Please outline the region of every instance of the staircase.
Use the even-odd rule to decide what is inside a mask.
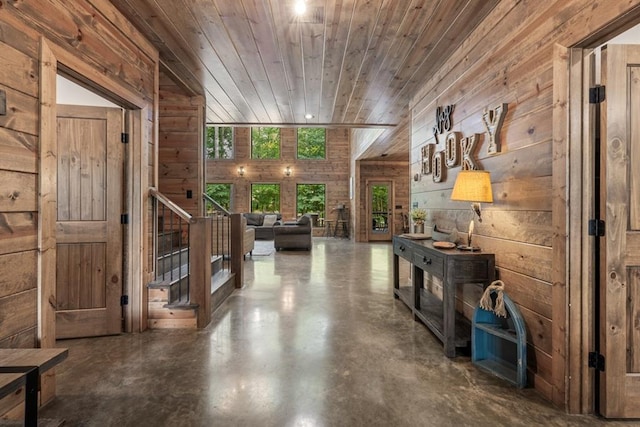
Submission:
[[[156,257],[155,270],[155,279],[148,283],[148,307],[147,326],[151,329],[174,329],[183,328],[194,329],[205,326],[209,323],[211,314],[238,286],[238,277],[230,269],[230,253],[228,249],[217,255],[211,240],[211,218],[193,218],[157,191],[153,190],[156,223],[153,227],[156,231],[155,248]]]
[[[148,327],[152,329],[171,328],[196,328],[199,305],[190,303],[188,292],[190,275],[189,274],[189,248],[182,243],[180,230],[172,230],[170,231],[158,232],[156,245],[157,249],[156,272],[156,279],[148,284]]]

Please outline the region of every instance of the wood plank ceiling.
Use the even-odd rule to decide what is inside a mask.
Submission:
[[[409,101],[428,76],[440,67],[499,0],[306,0],[307,13],[297,17],[294,11],[295,0],[111,0],[159,49],[163,67],[193,93],[206,96],[208,122],[238,125],[303,125],[369,127],[388,127],[363,157],[390,154],[387,158],[409,157]]]

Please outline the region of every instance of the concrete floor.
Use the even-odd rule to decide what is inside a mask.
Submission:
[[[391,244],[358,244],[340,239],[314,238],[313,252],[283,251],[246,260],[246,287],[234,293],[214,315],[211,326],[201,331],[150,331],[140,334],[61,341],[58,345],[70,348],[70,356],[58,369],[58,398],[40,413],[45,418],[64,418],[69,426],[535,426],[639,425],[633,422],[608,422],[591,416],[568,416],[538,396],[532,388],[520,391],[475,368],[468,357],[445,358],[440,342],[421,324],[413,321],[408,309],[392,296]],[[403,276],[409,269],[403,265]]]

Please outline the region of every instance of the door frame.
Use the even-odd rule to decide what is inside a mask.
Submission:
[[[590,182],[594,172],[593,130],[592,125],[594,114],[589,105],[588,89],[595,84],[595,69],[589,58],[595,48],[607,42],[617,35],[640,22],[640,9],[636,8],[624,18],[599,29],[587,39],[573,46],[556,45],[554,50],[553,81],[554,88],[553,101],[553,117],[554,163],[561,157],[566,169],[564,176],[566,188],[562,202],[569,201],[563,208],[554,206],[553,217],[565,217],[566,252],[562,253],[554,246],[554,263],[560,260],[553,270],[555,290],[557,283],[566,283],[565,305],[566,309],[565,317],[556,317],[555,310],[557,304],[554,292],[554,319],[566,318],[566,332],[564,336],[565,390],[564,406],[569,413],[594,413],[596,409],[594,404],[595,394],[595,372],[587,366],[588,353],[594,350],[595,324],[594,305],[596,300],[593,289],[595,280],[592,269],[594,246],[594,238],[588,238],[588,220],[593,217],[593,200],[596,195]],[[557,351],[554,343],[554,366]],[[567,281],[557,282],[563,275]],[[564,271],[560,271],[560,265],[564,265]]]
[[[392,237],[394,234],[394,220],[393,216],[395,203],[395,181],[392,179],[372,178],[366,180],[365,184],[366,198],[366,219],[365,223],[367,224],[366,229],[366,237],[367,241],[370,241],[371,233],[371,221],[372,217],[371,206],[371,186],[377,183],[390,183],[389,206],[388,228],[390,237],[388,241],[392,241]],[[386,241],[388,240],[378,240],[381,241]]]
[[[562,157],[566,170],[564,174],[566,189],[562,202],[569,202],[561,209],[554,209],[553,216],[563,215],[565,219],[564,234],[566,238],[563,254],[554,244],[554,262],[564,266],[564,271],[560,272],[560,266],[554,268],[554,289],[560,275],[565,276],[566,290],[564,297],[566,328],[566,334],[564,338],[565,372],[566,379],[564,386],[565,394],[564,405],[569,413],[594,413],[594,391],[593,387],[594,375],[587,365],[588,352],[593,350],[594,324],[593,308],[594,300],[591,261],[594,246],[593,239],[588,239],[587,221],[593,214],[593,186],[589,184],[593,175],[593,156],[592,133],[589,128],[593,115],[588,103],[588,90],[593,81],[593,73],[586,59],[591,53],[590,49],[572,48],[556,45],[554,51],[554,98],[553,121],[554,157]],[[562,319],[554,310],[554,319]],[[554,309],[557,305],[554,294]]]
[[[38,259],[38,341],[41,348],[55,347],[56,245],[55,229],[57,193],[57,159],[52,155],[56,141],[56,77],[59,71],[90,87],[103,96],[114,101],[125,109],[125,128],[129,135],[129,147],[125,151],[123,208],[129,212],[129,225],[124,229],[123,278],[123,293],[129,296],[129,304],[123,308],[124,332],[141,331],[146,329],[147,299],[143,284],[148,277],[144,267],[149,249],[146,238],[149,225],[147,218],[149,178],[147,160],[149,156],[147,143],[157,140],[157,125],[151,116],[156,100],[148,101],[118,82],[110,78],[81,59],[48,39],[40,37],[40,163],[39,176]],[[153,182],[157,182],[157,149],[151,155],[154,160]],[[153,132],[148,131],[153,125]]]

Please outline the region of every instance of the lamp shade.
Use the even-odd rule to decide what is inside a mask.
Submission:
[[[450,200],[476,202],[485,202],[492,203],[493,199],[491,186],[490,175],[489,171],[479,170],[461,170],[456,179]]]

